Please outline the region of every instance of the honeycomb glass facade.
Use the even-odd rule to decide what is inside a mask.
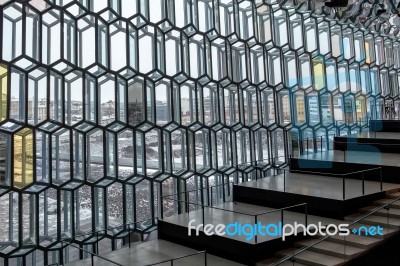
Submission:
[[[45,264],[66,262],[86,255],[63,243],[71,240],[82,248],[96,252],[96,241],[110,242],[113,247],[131,231],[143,232],[154,227],[161,211],[173,211],[177,206],[159,204],[162,195],[252,179],[258,174],[267,172],[272,164],[285,164],[300,139],[319,138],[326,143],[335,135],[362,131],[368,118],[399,117],[400,42],[390,35],[358,28],[317,12],[305,11],[288,4],[273,1],[219,0],[52,0],[12,1],[0,0],[0,264],[29,263]],[[124,225],[95,236],[89,233]],[[225,186],[214,197],[224,199]],[[203,195],[195,194],[196,200],[201,200]]]

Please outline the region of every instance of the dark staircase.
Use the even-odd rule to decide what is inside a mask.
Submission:
[[[198,237],[194,236],[188,236],[188,227],[184,224],[177,225],[163,219],[159,221],[159,238],[198,249],[205,249],[210,253],[248,265],[275,265],[283,258],[287,258],[280,265],[395,265],[390,263],[394,259],[400,260],[400,254],[392,248],[400,244],[400,201],[396,201],[387,206],[382,206],[400,197],[400,189],[394,189],[363,195],[352,200],[330,199],[300,195],[292,193],[247,187],[239,184],[234,186],[233,193],[234,202],[274,208],[278,208],[306,202],[309,207],[308,212],[322,218],[335,218],[337,222],[352,224],[349,229],[358,229],[364,226],[379,225],[383,231],[383,235],[363,235],[351,234],[345,237],[341,236],[332,236],[320,242],[321,235],[303,237],[301,233],[284,242],[280,239],[273,241],[265,241],[261,243],[246,243],[231,239],[214,236],[209,237],[202,234]],[[332,173],[345,173],[365,170],[372,167],[368,164],[350,163],[345,161],[329,163],[322,160],[299,158],[290,159],[290,172],[294,173],[304,171],[313,172],[322,179],[336,177]],[[393,140],[385,138],[362,138],[355,136],[335,137],[334,142],[334,148],[343,151],[361,151],[375,153],[383,152],[400,154],[400,137]],[[371,121],[371,133],[380,132],[400,132],[400,121]],[[400,160],[399,167],[379,166],[383,168],[382,174],[384,182],[392,182],[400,184]],[[375,171],[367,174],[345,177],[359,180],[383,181]],[[399,146],[391,147],[386,144],[399,142]],[[290,210],[296,212],[303,212],[302,208]],[[341,177],[336,181],[341,183]],[[207,220],[212,223],[217,221]],[[225,215],[231,215],[228,211]],[[186,213],[182,212],[175,215]]]

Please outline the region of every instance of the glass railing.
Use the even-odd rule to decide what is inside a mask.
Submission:
[[[286,189],[287,173],[288,172],[303,174],[307,174],[327,176],[337,177],[342,179],[342,197],[344,201],[346,198],[346,181],[351,180],[360,180],[360,196],[366,194],[366,185],[372,186],[376,185],[377,189],[375,189],[374,193],[376,192],[383,191],[383,180],[382,167],[377,167],[365,169],[348,173],[337,173],[323,172],[308,170],[292,170],[286,167],[277,167],[276,165],[272,165],[267,161],[259,160],[240,164],[236,166],[239,169],[245,169],[251,167],[255,169],[259,169],[270,173],[270,175],[261,176],[256,174],[254,180],[256,180],[271,176],[275,176],[283,173],[283,186],[282,191],[287,193]],[[374,175],[377,181],[370,181],[369,179],[371,175]],[[375,183],[370,183],[366,184],[366,182],[377,182]],[[351,184],[352,188],[355,184]]]
[[[312,251],[321,247],[326,242],[330,241],[341,245],[340,248],[332,249],[330,251],[337,260],[342,260],[345,262],[352,259],[355,253],[360,253],[364,250],[393,235],[399,231],[398,218],[392,218],[398,216],[398,211],[400,207],[400,196],[390,199],[384,199],[386,202],[371,210],[371,207],[360,209],[366,214],[353,216],[347,216],[346,221],[350,233],[344,236],[325,234],[327,235],[320,238],[313,238],[316,239],[312,243],[294,251],[273,263],[269,266],[277,266],[288,262],[293,263],[297,262],[301,263],[302,255],[308,251]],[[358,245],[361,245],[363,242],[367,247],[364,249],[360,249],[354,248]],[[397,208],[393,208],[394,204]]]
[[[378,167],[361,170],[348,173],[336,173],[322,172],[307,170],[292,170],[288,168],[272,168],[276,171],[275,175],[280,174],[281,170],[283,173],[283,192],[287,192],[286,187],[287,172],[291,173],[306,174],[318,175],[327,176],[331,176],[341,178],[342,182],[342,197],[344,201],[346,198],[346,180],[353,180],[355,179],[361,181],[360,188],[361,195],[365,195],[366,180],[365,179],[366,174],[373,171],[377,172],[379,177],[378,188],[376,192],[383,191],[383,186],[382,167]],[[354,188],[354,183],[350,185]],[[357,176],[362,178],[356,179]]]
[[[295,156],[306,154],[313,153],[321,152],[334,149],[333,148],[333,139],[327,139],[322,136],[318,136],[320,137],[312,138],[307,138],[299,140],[292,140],[292,155]]]
[[[361,127],[366,127],[369,125],[369,121],[372,119],[370,117],[358,118],[348,117],[350,118],[346,119],[334,120],[335,125],[336,127],[345,126],[353,126],[355,125]]]
[[[72,247],[83,252],[81,257],[76,259],[82,260],[91,257],[92,263],[97,257],[101,260],[109,260],[100,256],[105,252],[114,251],[126,246],[131,247],[131,239],[133,234],[138,234],[138,238],[137,241],[144,241],[144,236],[149,234],[156,229],[158,218],[156,217],[140,221],[107,228],[94,231],[83,232],[78,234],[75,234],[73,238],[64,238],[60,240],[64,247]],[[116,244],[110,246],[110,248],[104,247],[100,248],[101,242],[107,236],[108,238],[112,237],[114,242],[116,240],[120,241],[120,245]],[[142,225],[151,223],[155,225],[151,227],[145,226],[145,230],[142,230]],[[82,246],[92,250],[83,249]],[[79,243],[79,246],[75,245]],[[72,260],[67,262],[73,262]],[[118,263],[113,263],[118,265]]]
[[[203,251],[198,251],[190,254],[177,257],[150,264],[146,264],[146,266],[167,265],[172,266],[176,263],[189,265],[197,256],[202,257],[196,262],[201,262],[195,264],[198,265],[203,262],[205,266],[207,265],[207,253],[204,249]],[[104,265],[113,265],[124,266],[124,265],[115,261],[109,259],[105,257],[86,250],[80,247],[65,241],[60,241],[67,246],[70,246],[75,248],[82,252],[87,253],[90,257],[90,265],[94,266],[100,263],[104,263]],[[48,264],[48,266],[57,266],[62,264],[54,263],[52,264]],[[87,263],[84,265],[88,265]]]
[[[185,222],[189,222],[192,219],[200,218],[203,225],[207,223],[212,224],[214,223],[214,216],[218,212],[229,213],[233,215],[223,215],[226,218],[224,222],[228,223],[237,221],[238,217],[241,216],[241,223],[253,224],[256,225],[267,217],[274,220],[274,222],[279,223],[283,226],[285,219],[285,212],[292,210],[301,213],[300,208],[303,208],[304,212],[304,224],[307,224],[308,218],[307,203],[302,203],[281,208],[269,210],[267,211],[254,213],[238,211],[228,208],[224,208],[223,205],[216,207],[218,206],[207,205],[199,203],[190,202],[186,200],[180,200],[175,198],[163,197],[162,202],[172,202],[172,204],[181,206],[181,208],[177,208],[176,211],[167,215],[163,212],[161,219],[165,219],[177,215],[185,214],[187,218]],[[250,242],[256,244],[260,242],[256,233]]]
[[[69,246],[77,249],[81,252],[83,252],[89,255],[91,259],[91,265],[93,266],[97,265],[102,262],[105,263],[107,263],[107,265],[113,265],[124,266],[124,265],[117,262],[111,260],[98,254],[88,251],[74,244],[67,242],[61,240],[61,243],[66,245],[64,246]]]
[[[201,205],[212,206],[232,201],[233,192],[233,188],[234,182],[230,181],[222,184],[196,189],[185,191],[179,193],[169,194],[161,196],[161,202],[160,215],[161,219],[177,214],[180,214],[186,210],[191,210],[189,209],[195,205],[188,204],[191,202],[196,203]],[[174,199],[177,201],[165,200],[170,198]]]

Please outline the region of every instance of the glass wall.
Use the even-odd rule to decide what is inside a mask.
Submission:
[[[272,164],[285,164],[291,154],[291,140],[320,137],[326,140],[332,135],[364,130],[368,118],[385,118],[384,106],[392,105],[399,108],[400,48],[398,40],[387,35],[360,29],[317,14],[298,10],[290,6],[279,6],[276,1],[224,0],[111,0],[51,0],[14,1],[0,0],[0,257],[20,262],[63,263],[70,260],[69,249],[61,246],[61,239],[72,239],[83,248],[94,250],[93,237],[76,237],[85,232],[95,231],[130,223],[129,230],[143,231],[155,226],[161,205],[160,196],[230,182],[240,182],[256,178],[255,160],[259,171],[267,171]],[[102,240],[122,238],[128,227],[121,227],[105,234]]]

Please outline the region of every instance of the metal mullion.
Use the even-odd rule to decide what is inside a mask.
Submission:
[[[150,214],[152,220],[154,217],[154,207],[155,203],[154,194],[154,185],[155,183],[151,180],[149,181],[150,185],[150,190],[149,199],[150,205],[149,203],[150,209]],[[158,201],[158,205],[162,204],[160,203],[162,202]]]
[[[211,158],[210,153],[210,132],[208,128],[205,128],[206,131],[201,130],[202,134],[201,135],[203,145],[203,149],[206,148],[205,152],[203,152],[203,164],[204,168],[207,168],[211,166],[210,159]],[[207,160],[208,157],[208,162]],[[207,140],[209,141],[206,141]]]
[[[70,198],[70,210],[69,208],[70,217],[71,239],[74,239],[75,237],[76,231],[76,227],[75,218],[76,218],[74,214],[75,214],[75,196],[74,198],[75,193],[79,193],[78,190],[70,190],[72,191],[68,191]],[[65,206],[64,207],[65,209]]]
[[[133,220],[136,221],[137,221],[137,217],[136,206],[137,205],[136,200],[136,184],[132,185],[131,184],[132,190],[132,206]],[[133,229],[136,229],[137,225],[135,223],[135,228]]]
[[[9,194],[9,223],[8,221],[9,225],[8,237],[10,242],[13,242],[14,236],[14,203],[13,199],[14,193],[18,193],[16,192],[11,191]]]
[[[71,17],[69,18],[73,21],[69,23],[73,24],[75,26],[73,31],[71,34],[70,29],[71,27],[68,28],[69,38],[70,36],[70,39],[72,34],[74,37],[74,41],[73,45],[70,46],[69,47],[69,53],[70,51],[72,46],[74,47],[74,54],[69,56],[71,57],[69,58],[73,58],[74,62],[74,65],[77,66],[78,64],[78,26],[77,19],[73,18],[75,17]],[[79,6],[79,4],[77,5]],[[79,8],[81,7],[77,7]]]
[[[161,141],[160,150],[159,154],[165,154],[166,158],[167,159],[160,159],[159,162],[161,166],[162,172],[167,172],[169,167],[171,173],[173,172],[172,157],[171,158],[172,153],[171,134],[169,131],[166,131],[162,130],[160,134],[161,135],[159,139]],[[163,148],[167,145],[166,149]]]
[[[107,130],[104,128],[100,129],[100,130],[102,134],[103,150],[102,148],[103,166],[103,175],[107,178],[108,171],[107,166],[108,168],[108,157],[107,152],[109,148],[108,149],[107,140]],[[96,182],[97,184],[97,181]]]
[[[20,122],[22,120],[24,124],[27,124],[28,123],[28,119],[27,115],[28,111],[28,97],[29,93],[27,83],[28,85],[28,76],[26,73],[20,72],[19,71],[20,76],[19,80],[20,90],[20,97],[22,93],[22,95],[24,99],[23,101],[23,105],[20,105],[19,112],[19,118]],[[21,119],[22,114],[24,119]],[[11,86],[10,89],[11,91]],[[22,78],[21,76],[22,74]]]
[[[22,205],[23,201],[22,194],[19,190],[19,192],[15,192],[17,193],[18,201],[18,224],[19,230],[18,237],[18,241],[19,245],[17,246],[22,247],[23,245],[23,203]]]
[[[192,171],[196,173],[197,171],[196,157],[195,146],[195,132],[194,132],[190,130],[185,130],[184,134],[188,135],[187,136],[187,138],[186,145],[189,147],[193,147],[193,150],[191,155],[189,151],[187,152],[188,156],[187,159],[188,163],[187,167],[187,171]]]
[[[59,121],[63,124],[66,124],[65,109],[66,111],[65,104],[66,106],[65,99],[65,85],[66,81],[65,80],[65,76],[61,76],[60,78],[61,84],[61,88],[59,87],[58,89],[60,90],[58,94],[57,92],[58,99],[56,100],[61,100],[61,104],[62,110],[61,114],[58,115],[61,115],[61,122],[59,117],[58,120]]]
[[[186,148],[186,152],[184,149],[184,142],[187,142],[186,143],[186,147],[189,147],[189,131],[185,130],[185,132],[182,132],[180,129],[181,141],[181,147],[183,148],[181,152],[182,154],[186,153],[185,160],[181,160],[181,168],[183,169],[187,169],[183,171],[188,171],[190,167],[190,157],[191,159],[190,153],[190,149],[188,148]],[[193,144],[193,150],[195,150],[195,146]],[[184,140],[185,138],[185,141]]]
[[[255,144],[256,140],[255,142],[254,132],[250,127],[248,130],[248,136],[249,142],[248,140],[249,145],[249,149],[250,159],[251,162],[256,161],[257,157],[256,158]]]
[[[267,138],[268,146],[271,147],[275,147],[271,144],[273,144],[272,137],[272,133],[269,128],[268,130],[267,128]],[[273,160],[273,155],[272,148],[269,148],[268,151],[268,157],[269,155],[268,162],[270,164],[272,164]],[[273,167],[275,166],[273,165],[272,165]]]
[[[64,50],[65,46],[64,39],[64,29],[65,31],[64,24],[64,12],[61,12],[60,10],[60,18],[59,20],[61,33],[60,36],[60,56],[61,60],[64,60],[65,58]]]
[[[199,15],[198,8],[198,0],[192,0],[192,5],[190,9],[191,11],[191,20],[193,25],[197,28],[199,28],[199,20],[198,13]]]
[[[61,233],[67,233],[69,228],[70,228],[70,224],[68,222],[68,210],[66,206],[68,205],[68,191],[66,190],[61,190],[62,195],[63,199],[64,206],[63,207],[64,220],[63,222],[64,228],[64,232]]]
[[[11,59],[14,60],[16,56],[16,38],[12,38],[12,42],[11,55]],[[16,37],[16,22],[10,20],[10,21],[12,24],[12,36]]]
[[[32,47],[34,47],[33,49],[32,50],[32,57],[37,60],[40,61],[41,61],[38,56],[37,53],[39,49],[40,46],[41,47],[38,42],[38,36],[40,37],[38,30],[39,27],[36,25],[40,25],[39,23],[39,19],[37,19],[41,17],[37,16],[32,16],[33,22],[32,39]],[[26,32],[26,30],[24,31],[23,29],[23,32]],[[38,46],[37,48],[34,46]],[[23,10],[25,10],[24,8]],[[26,28],[26,25],[25,26]]]
[[[38,194],[30,194],[29,197],[30,204],[29,208],[30,214],[30,231],[29,235],[34,238],[32,241],[36,246],[39,242],[39,215],[39,205]],[[31,210],[34,209],[34,211]]]
[[[0,8],[0,18],[1,24],[0,29],[0,43],[2,44],[4,43],[3,38],[3,28],[4,22],[3,24],[3,19],[1,19],[2,18],[4,18],[4,15],[3,8]],[[0,51],[0,59],[3,59],[3,48],[1,48]]]
[[[72,57],[71,47],[76,46],[76,38],[73,45],[69,45],[71,44],[67,43],[67,53],[68,61],[72,62],[71,61],[76,63],[76,57]],[[71,28],[74,22],[76,22],[72,17],[72,22],[69,22],[65,23],[67,27],[66,33],[67,35],[67,39],[71,39],[71,34],[72,36],[71,29]],[[76,33],[76,30],[73,32]],[[77,25],[74,26],[77,27]],[[76,50],[75,51],[76,53]]]
[[[113,168],[114,174],[115,181],[116,180],[118,180],[118,170],[119,166],[118,153],[118,134],[114,132],[110,133],[112,134],[114,138],[113,153],[114,169]]]
[[[106,23],[104,28],[105,28],[104,38],[105,38],[106,47],[103,48],[106,50],[106,62],[105,66],[110,72],[111,66],[111,37],[110,24],[108,24]],[[118,27],[117,28],[118,30]]]
[[[47,211],[44,212],[43,226],[44,236],[48,236],[48,215]],[[47,192],[48,194],[48,190],[47,188],[44,192],[43,190],[43,209],[45,210],[49,209],[48,208],[48,198]],[[39,241],[40,243],[40,238]]]
[[[127,199],[126,194],[127,196],[126,185],[127,185],[126,183],[122,183],[121,185],[122,189],[122,193],[123,197],[122,198],[122,209],[123,213],[122,220],[123,225],[126,225],[128,224],[127,213],[128,212],[127,207]],[[128,234],[128,240],[130,243],[130,234]],[[127,230],[124,226],[123,230],[125,231]],[[128,231],[130,231],[130,224],[129,227]],[[99,252],[98,249],[97,252]]]
[[[97,209],[96,206],[95,199],[97,198],[95,194],[98,194],[95,192],[95,188],[94,186],[90,186],[90,199],[92,203],[91,210],[91,230],[94,231],[92,232],[97,231],[96,222],[96,215],[98,211],[98,207]]]
[[[100,48],[98,47],[101,45],[101,41],[99,41],[99,17],[95,17],[94,29],[95,35],[95,43],[96,41],[95,50],[95,59],[96,63],[100,62],[99,53]],[[96,81],[97,83],[97,79],[96,77]]]
[[[131,129],[132,133],[132,140],[133,154],[137,154],[136,133],[137,135],[136,127],[135,129]],[[138,173],[138,165],[137,160],[138,160],[137,156],[133,156],[133,174],[135,177]]]

